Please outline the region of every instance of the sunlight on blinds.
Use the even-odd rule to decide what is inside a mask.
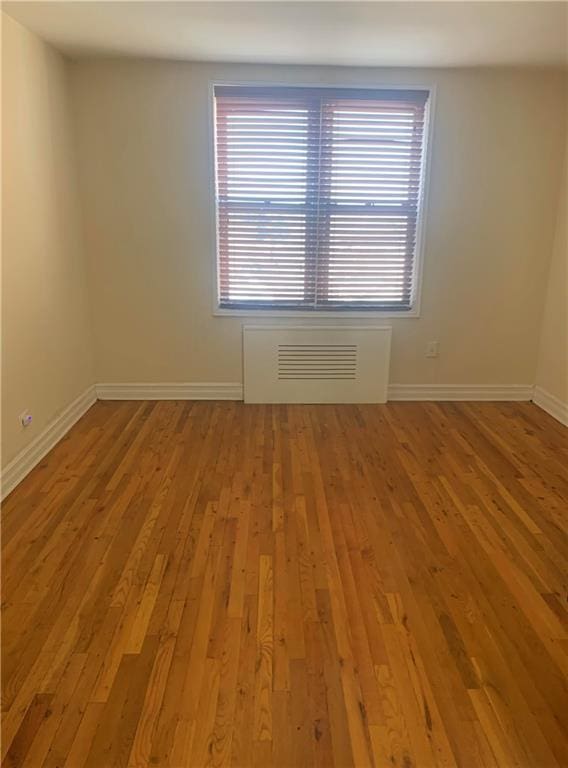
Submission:
[[[240,308],[367,309],[408,309],[412,306],[417,226],[422,188],[427,91],[376,91],[222,86],[215,89],[216,113],[216,176],[220,307]]]

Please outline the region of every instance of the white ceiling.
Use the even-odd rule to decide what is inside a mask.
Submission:
[[[356,1],[316,2],[100,2],[89,1],[45,2],[5,2],[2,7],[10,15],[70,56],[117,55],[208,61],[346,65],[404,66],[468,66],[511,65],[568,66],[568,2],[360,2]]]

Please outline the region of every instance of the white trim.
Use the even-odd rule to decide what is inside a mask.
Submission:
[[[243,400],[243,385],[237,382],[231,383],[134,383],[109,383],[96,385],[97,397],[102,400]],[[533,385],[407,385],[393,384],[388,387],[388,401],[530,401],[533,397]],[[288,326],[253,326],[252,330],[265,329],[275,329],[282,330]],[[379,326],[353,326],[357,330],[373,330]],[[315,326],[305,326],[305,330],[312,330]],[[303,330],[303,327],[293,326],[294,330]],[[327,331],[331,326],[320,326]],[[345,326],[337,326],[343,330]]]
[[[534,403],[562,424],[568,427],[568,403],[564,402],[541,387],[535,385],[532,399]]]
[[[419,300],[417,305],[407,310],[394,311],[368,310],[302,310],[262,309],[255,310],[247,309],[225,309],[214,306],[213,315],[220,317],[243,317],[253,321],[257,318],[267,317],[273,317],[293,319],[298,318],[309,318],[316,321],[323,319],[332,319],[336,322],[343,318],[356,319],[360,321],[367,319],[375,320],[379,319],[416,318],[420,317]]]
[[[97,397],[102,400],[243,400],[243,387],[241,383],[103,383],[96,385]]]
[[[363,331],[392,330],[391,326],[367,325],[360,326],[356,325],[342,326],[344,325],[292,325],[272,324],[264,325],[263,324],[243,325],[243,331],[301,331],[309,332],[321,330],[324,331]]]
[[[68,406],[54,419],[2,470],[1,485],[1,498],[4,499],[28,474],[55,445],[61,440],[70,429],[87,411],[97,401],[95,386],[91,386]]]
[[[391,384],[388,389],[388,401],[531,401],[533,394],[533,385],[512,385],[508,386],[492,385],[411,385]]]
[[[346,82],[327,84],[316,82],[280,82],[263,80],[213,79],[208,82],[208,159],[210,168],[209,181],[210,211],[210,228],[213,246],[212,271],[212,315],[219,317],[246,317],[253,319],[257,317],[330,318],[357,318],[361,320],[366,317],[373,319],[420,318],[425,254],[425,230],[428,213],[434,118],[437,89],[436,84],[384,84],[356,83]],[[421,197],[418,207],[413,275],[412,300],[410,309],[397,311],[387,310],[327,310],[229,309],[219,308],[218,230],[216,196],[216,130],[214,88],[224,86],[320,88],[356,88],[370,90],[423,90],[429,92],[424,123],[422,176],[421,181]]]

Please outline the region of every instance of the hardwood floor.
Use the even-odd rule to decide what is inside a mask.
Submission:
[[[568,431],[532,404],[391,404],[384,406],[246,406],[241,403],[167,402],[98,402],[6,501],[3,510],[3,765],[54,768],[257,766],[521,767],[568,766],[567,583]]]

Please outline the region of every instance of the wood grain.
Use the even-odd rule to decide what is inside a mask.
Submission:
[[[562,768],[568,766],[568,622],[567,603],[568,431],[532,404],[401,403],[382,406],[267,406],[209,402],[98,402],[3,504],[2,764],[11,768],[123,768],[229,766],[424,768]]]

